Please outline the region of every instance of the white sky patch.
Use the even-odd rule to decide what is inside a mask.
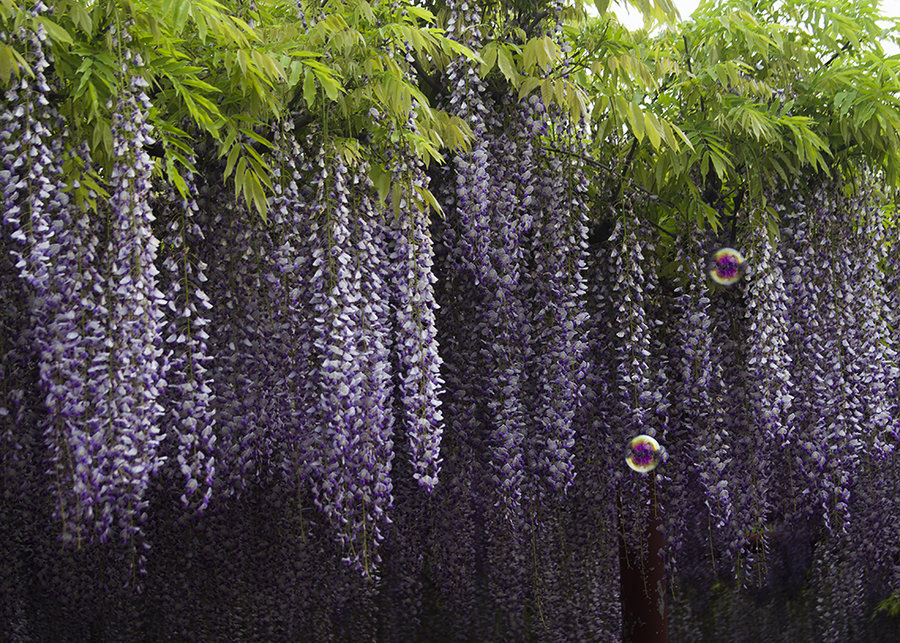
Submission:
[[[900,0],[881,0],[881,11],[882,15],[892,18],[900,18]],[[885,52],[888,56],[893,55],[900,54],[900,47],[892,43],[885,43]]]
[[[614,12],[623,25],[632,30],[642,28],[643,24],[643,18],[637,10],[623,2],[611,2],[610,10]],[[700,0],[673,0],[674,4],[680,15],[682,20],[687,20],[699,4]],[[900,0],[881,0],[881,15],[892,18],[900,18]],[[887,56],[900,54],[900,48],[893,43],[885,42],[884,47]]]
[[[610,2],[610,9],[624,26],[631,30],[640,29],[643,25],[643,18],[637,10],[623,2]],[[699,0],[674,0],[674,4],[680,15],[682,20],[687,19],[699,4]],[[899,3],[900,0],[891,0]]]

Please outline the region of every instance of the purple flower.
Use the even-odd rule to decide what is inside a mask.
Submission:
[[[196,220],[198,205],[193,197],[181,198],[169,187],[157,203],[158,216],[166,225],[162,280],[165,284],[166,308],[165,344],[167,349],[169,369],[165,403],[176,444],[167,449],[175,455],[169,459],[184,477],[185,486],[180,498],[183,505],[201,512],[206,509],[212,494],[215,469],[215,419],[214,400],[207,347],[210,301],[203,288],[206,281],[205,263],[198,258],[197,250],[203,239],[203,234]],[[188,193],[193,194],[196,189],[192,180],[188,180]]]
[[[146,516],[146,494],[151,478],[163,464],[158,446],[164,437],[158,423],[163,410],[158,401],[164,390],[167,365],[163,353],[163,308],[167,302],[158,288],[155,260],[159,243],[150,228],[154,218],[149,202],[152,162],[144,147],[152,142],[147,119],[151,104],[144,91],[147,83],[137,72],[128,76],[128,89],[120,97],[113,119],[113,152],[115,159],[110,178],[109,223],[104,302],[108,312],[105,330],[108,352],[94,356],[92,365],[97,411],[91,422],[93,434],[110,446],[102,468],[109,479],[101,514],[101,540],[109,537],[113,519],[117,519],[122,541],[131,542],[140,535]],[[138,70],[141,61],[135,56],[132,62]]]
[[[380,271],[386,262],[384,243],[367,196],[351,189],[360,179],[338,161],[334,162],[327,187],[327,204],[324,221],[313,225],[312,232],[317,243],[312,255],[313,308],[315,316],[312,341],[319,365],[315,373],[318,387],[317,420],[312,446],[314,457],[308,464],[315,502],[336,529],[347,562],[370,576],[379,561],[377,546],[382,538],[382,527],[393,501],[390,475],[393,453],[390,384],[391,372],[387,349],[387,313],[384,286]],[[350,216],[352,207],[362,215],[354,223]]]
[[[393,265],[391,285],[396,313],[396,338],[394,344],[398,362],[400,381],[398,391],[404,417],[401,424],[408,438],[414,478],[429,495],[437,484],[440,465],[440,448],[443,426],[439,397],[443,383],[440,373],[442,361],[438,352],[434,294],[433,249],[428,227],[427,211],[412,203],[411,194],[406,194],[397,213],[386,211],[383,216],[388,219],[388,231],[394,242],[390,260]],[[425,188],[425,176],[406,162],[399,162],[395,169],[399,185],[401,176],[412,175],[412,187]]]

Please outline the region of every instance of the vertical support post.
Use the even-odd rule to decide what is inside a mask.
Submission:
[[[621,534],[619,540],[621,597],[623,624],[622,638],[624,643],[668,643],[666,599],[666,583],[664,553],[665,543],[662,514],[659,510],[655,472],[651,472],[647,477],[647,491],[651,500],[645,535],[647,547],[645,552],[634,550],[628,547]]]

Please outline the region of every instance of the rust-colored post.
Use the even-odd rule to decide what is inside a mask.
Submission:
[[[647,478],[647,489],[650,499],[650,510],[646,527],[647,552],[643,553],[629,548],[620,534],[619,543],[622,616],[623,620],[623,643],[668,643],[666,600],[666,580],[664,560],[664,550],[665,544],[662,515],[659,510],[655,476],[655,472],[650,472]]]

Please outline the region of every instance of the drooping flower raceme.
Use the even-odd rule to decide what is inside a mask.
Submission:
[[[428,228],[428,216],[422,205],[413,203],[411,193],[402,197],[397,211],[386,210],[384,214],[393,243],[390,261],[393,265],[391,287],[396,313],[396,337],[395,344],[400,380],[398,392],[403,410],[402,426],[408,438],[414,479],[430,494],[437,483],[440,466],[440,447],[443,428],[443,419],[438,397],[443,383],[440,373],[441,360],[438,350],[434,300],[433,247]],[[410,188],[425,188],[424,176],[406,160],[395,168],[400,176],[411,175]]]
[[[572,424],[585,369],[583,361],[585,346],[582,335],[586,314],[581,311],[586,291],[584,277],[587,245],[586,204],[586,185],[582,168],[570,161],[579,155],[567,156],[568,166],[562,155],[546,154],[544,167],[534,174],[536,212],[531,233],[532,292],[532,344],[536,368],[535,377],[538,395],[535,408],[537,423],[532,438],[538,445],[532,465],[552,490],[563,494],[575,477],[573,458],[575,434]],[[532,96],[526,109],[529,135],[536,139],[540,136],[541,122],[557,122],[556,127],[562,130],[561,118],[554,119],[539,98]],[[555,136],[564,141],[575,136],[557,131]]]
[[[180,500],[185,507],[191,506],[202,512],[207,506],[212,495],[215,470],[215,419],[212,390],[208,365],[207,339],[208,311],[212,304],[204,291],[206,264],[197,257],[197,247],[202,242],[203,234],[196,220],[198,206],[193,196],[183,200],[170,188],[159,201],[159,216],[166,226],[162,280],[166,283],[166,310],[165,343],[168,355],[169,372],[165,404],[169,414],[164,426],[171,426],[175,445],[173,460],[180,474],[184,476],[186,486]],[[189,194],[195,192],[192,179],[188,185]]]
[[[11,238],[21,244],[15,251],[18,271],[31,290],[31,336],[39,356],[40,383],[47,412],[44,422],[44,435],[49,448],[57,518],[62,522],[64,542],[80,542],[96,516],[95,507],[105,487],[103,468],[105,442],[87,426],[94,409],[89,384],[89,366],[103,340],[106,311],[96,299],[100,283],[96,262],[98,240],[88,215],[70,201],[62,175],[63,139],[51,133],[59,124],[59,116],[47,100],[50,89],[45,73],[50,63],[44,54],[45,31],[40,23],[36,31],[23,33],[32,53],[34,78],[24,78],[5,95],[10,107],[1,117],[10,124],[3,132],[3,161],[4,223],[11,228]],[[35,15],[46,9],[39,1],[32,10]]]
[[[718,365],[712,361],[712,344],[717,340],[711,329],[709,286],[705,269],[705,250],[698,241],[696,231],[690,231],[677,247],[678,278],[679,284],[673,294],[672,311],[677,316],[670,338],[672,384],[670,392],[672,403],[672,430],[667,441],[670,450],[678,455],[679,462],[669,469],[670,480],[665,501],[668,519],[667,538],[670,561],[696,563],[685,559],[683,548],[691,539],[698,508],[703,507],[709,513],[700,521],[706,529],[700,538],[712,540],[714,527],[718,542],[731,520],[732,510],[727,469],[731,461],[731,439],[729,425],[716,421],[711,387]],[[652,351],[657,354],[664,349],[657,347]],[[703,549],[712,551],[710,544]]]
[[[367,575],[372,573],[378,561],[377,545],[382,537],[382,524],[392,503],[390,472],[393,453],[391,401],[387,388],[390,378],[390,364],[387,355],[385,293],[380,271],[385,262],[383,240],[379,240],[371,205],[354,204],[352,182],[355,178],[339,159],[332,164],[325,219],[312,227],[320,245],[313,250],[313,306],[315,311],[314,346],[319,359],[317,377],[319,389],[314,460],[309,463],[315,502],[335,526],[347,560]],[[350,216],[352,205],[360,206],[361,217],[354,227]]]
[[[144,147],[152,143],[147,118],[151,103],[145,92],[148,83],[139,75],[141,60],[136,55],[128,61],[137,69],[127,77],[127,89],[120,95],[113,122],[113,152],[116,160],[111,173],[105,302],[108,313],[106,330],[109,352],[92,363],[94,392],[98,410],[94,427],[110,447],[105,466],[109,479],[109,488],[104,500],[101,537],[108,537],[114,516],[118,521],[121,539],[132,541],[146,520],[147,490],[151,478],[162,464],[158,446],[163,437],[158,422],[163,409],[158,401],[165,385],[165,363],[162,347],[164,297],[157,287],[156,253],[159,245],[151,228],[154,217],[149,202],[152,162]]]

